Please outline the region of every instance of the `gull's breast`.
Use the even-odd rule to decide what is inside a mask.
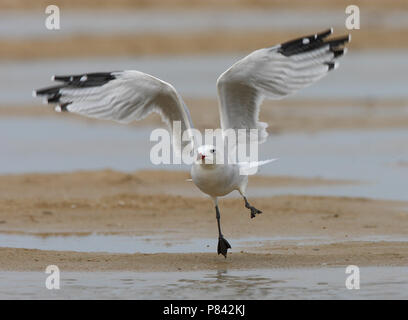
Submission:
[[[235,169],[231,166],[225,165],[203,166],[199,164],[193,164],[191,171],[191,176],[193,181],[198,188],[203,192],[209,195],[214,197],[223,196],[237,189],[237,182]]]

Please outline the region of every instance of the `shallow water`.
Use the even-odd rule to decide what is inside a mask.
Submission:
[[[86,252],[132,253],[180,253],[203,252],[216,252],[217,238],[211,239],[199,239],[179,240],[170,238],[155,236],[135,236],[113,235],[94,234],[82,236],[51,236],[43,237],[30,235],[4,234],[0,234],[0,247],[20,248],[46,250]],[[237,240],[243,242],[246,240]]]
[[[38,12],[14,12],[0,13],[0,38],[19,38],[24,39],[62,36],[78,34],[101,35],[108,33],[113,34],[117,33],[134,34],[150,32],[189,32],[223,30],[263,30],[273,28],[294,29],[301,25],[305,28],[314,28],[318,31],[329,26],[342,26],[344,22],[344,13],[329,11],[323,13],[308,12],[304,13],[289,11],[264,10],[260,11],[224,11],[204,10],[183,12],[177,11],[164,11],[160,10],[150,11],[139,10],[129,11],[111,10],[107,11],[74,11],[64,10],[62,14],[61,29],[57,31],[50,31],[44,27],[45,14]],[[395,15],[387,14],[389,20],[404,16],[403,14]],[[400,23],[405,23],[403,18]]]
[[[351,130],[347,131],[333,131],[314,134],[288,134],[271,137],[266,144],[260,146],[260,159],[279,157],[277,162],[260,168],[263,174],[302,176],[318,176],[326,178],[355,180],[363,182],[362,184],[325,187],[289,188],[270,189],[270,193],[281,194],[285,193],[294,194],[299,193],[317,195],[336,195],[403,200],[408,200],[408,172],[407,168],[397,165],[401,161],[408,158],[408,131],[401,129],[387,129],[389,130],[366,131]]]
[[[349,275],[345,273],[345,267],[329,268],[325,267],[312,269],[281,269],[238,271],[229,270],[182,272],[153,272],[147,273],[125,272],[66,272],[60,270],[61,285],[59,290],[48,290],[45,286],[45,281],[48,275],[42,272],[0,272],[0,299],[333,299],[408,299],[408,269],[404,267],[360,267],[360,290],[348,290],[344,284]]]
[[[15,104],[35,104],[42,103],[40,99],[32,97],[32,90],[51,85],[50,79],[53,74],[71,74],[98,71],[105,71],[135,69],[151,74],[173,84],[184,97],[216,98],[216,80],[223,72],[239,59],[246,55],[246,53],[226,55],[179,56],[169,57],[151,57],[63,59],[52,59],[44,61],[6,61],[0,62],[0,68],[2,75],[0,82],[0,105]],[[369,99],[382,98],[390,98],[395,99],[408,97],[408,92],[406,88],[406,74],[408,74],[407,51],[371,51],[349,52],[341,61],[341,67],[316,85],[306,88],[292,97],[295,98],[365,98]]]
[[[223,11],[205,10],[181,12],[174,10],[170,11],[156,10],[152,11],[138,10],[127,10],[91,11],[83,10],[77,11],[63,10],[61,14],[61,29],[57,31],[50,31],[43,26],[46,15],[42,12],[24,12],[10,11],[0,13],[0,38],[27,39],[74,35],[76,34],[103,35],[107,33],[117,33],[134,34],[150,32],[188,32],[226,30],[288,30],[292,29],[299,30],[299,27],[314,32],[325,29],[331,26],[340,28],[344,27],[344,12],[340,10],[310,11],[275,10],[241,10]],[[388,28],[402,28],[408,26],[407,12],[372,12],[366,9],[361,11],[361,19],[366,26],[376,26],[381,25]]]
[[[128,170],[151,167],[149,157],[151,146],[149,142],[150,129],[136,129],[129,126],[123,126],[107,123],[91,124],[63,119],[49,118],[9,118],[0,120],[0,148],[5,156],[0,157],[0,173],[47,172],[69,171],[79,169],[85,169],[120,168]]]
[[[271,135],[266,143],[259,146],[260,159],[279,158],[279,160],[261,168],[259,173],[263,174],[355,180],[363,183],[349,185],[252,189],[249,184],[249,196],[267,196],[275,194],[301,194],[347,196],[402,200],[408,200],[407,186],[408,176],[408,168],[397,164],[408,159],[408,130],[396,129],[373,131],[367,130],[332,131],[313,134],[293,133],[281,135]],[[23,118],[0,119],[0,136],[5,138],[0,140],[0,148],[5,156],[0,157],[0,174],[36,172],[53,172],[109,168],[125,171],[148,169],[189,170],[187,165],[153,165],[150,161],[150,151],[154,143],[149,141],[151,129],[116,125],[107,123],[90,124],[69,119],[45,118],[27,119]]]
[[[155,235],[157,236],[135,236],[102,234],[50,236],[43,236],[0,233],[0,247],[33,249],[59,251],[92,252],[123,253],[195,253],[210,252],[215,253],[217,249],[218,238],[201,238],[185,239],[181,240],[176,237]],[[284,236],[268,237],[232,238],[228,238],[233,247],[232,252],[238,252],[242,250],[250,250],[250,252],[256,252],[258,248],[262,248],[274,246],[294,245],[296,246],[317,245],[355,241],[384,242],[382,241],[399,242],[408,242],[408,236],[394,235],[377,235],[373,236],[365,236],[343,239],[321,236]]]

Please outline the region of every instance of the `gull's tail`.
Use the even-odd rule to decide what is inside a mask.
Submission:
[[[275,159],[271,159],[260,161],[245,162],[241,162],[239,163],[240,169],[240,174],[243,175],[252,175],[256,173],[259,167],[272,162],[278,160],[276,157]]]

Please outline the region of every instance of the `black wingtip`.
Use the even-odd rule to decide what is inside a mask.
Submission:
[[[327,37],[333,33],[333,29],[332,27],[324,31],[317,34],[317,38],[319,39],[323,39]]]
[[[54,75],[54,77],[53,75],[51,79],[52,81],[67,82],[71,82],[75,79],[73,78],[78,76],[62,76]]]
[[[51,86],[53,87],[49,87],[33,91],[35,92],[35,96],[50,95],[54,95],[59,93],[59,90],[63,87],[61,86]]]
[[[63,82],[62,84],[54,86],[43,88],[32,92],[33,97],[44,96],[44,104],[52,103],[59,104],[56,108],[56,111],[61,112],[68,111],[67,106],[73,102],[66,102],[67,98],[63,98],[63,94],[61,93],[61,89],[84,88],[102,86],[112,80],[116,79],[116,72],[101,72],[97,73],[91,73],[76,75],[70,75],[62,76],[56,75],[52,76],[51,80],[56,81]]]
[[[331,49],[333,47],[341,46],[351,41],[351,37],[350,35],[347,35],[343,36],[331,39],[328,41],[326,42],[330,45]]]
[[[94,73],[90,73],[75,75],[54,75],[52,78],[53,81],[63,82],[67,84],[75,84],[77,85],[81,84],[84,86],[97,86],[102,85],[111,80],[116,79],[112,72],[96,72]]]
[[[335,57],[345,53],[339,51],[345,44],[351,41],[351,35],[347,35],[335,38],[329,39],[325,39],[333,33],[333,28],[331,28],[326,30],[319,33],[313,35],[300,38],[286,42],[280,45],[278,52],[285,56],[290,56],[307,52],[319,49],[327,44],[332,52],[336,51]]]
[[[318,40],[320,43],[322,39],[318,39],[318,35],[316,34],[312,34],[314,35],[309,35],[285,42],[280,45],[279,52],[280,52],[285,55],[290,55],[292,54],[301,48],[310,45]]]
[[[345,54],[346,54],[347,50],[347,48],[342,48],[344,49],[332,50],[332,51],[334,55],[334,56],[332,57],[337,58]]]
[[[328,66],[328,71],[330,71],[336,69],[338,67],[338,63],[336,62],[328,62],[324,63]]]
[[[61,95],[62,94],[58,93],[53,95],[48,98],[47,99],[47,103],[58,103],[60,98],[61,98]]]

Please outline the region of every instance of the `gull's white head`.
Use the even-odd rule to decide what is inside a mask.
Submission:
[[[203,164],[216,164],[216,158],[217,152],[216,148],[212,145],[203,145],[197,148],[197,156],[196,163]]]

